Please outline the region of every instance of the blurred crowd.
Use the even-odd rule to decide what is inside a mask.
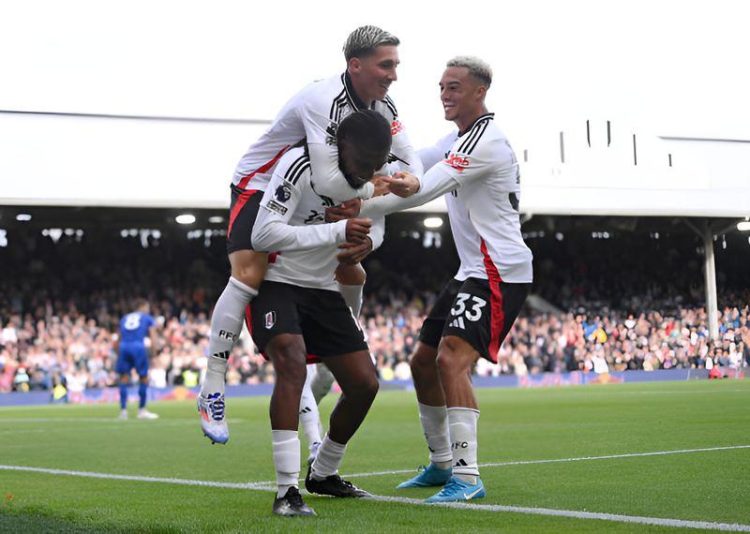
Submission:
[[[497,365],[481,359],[475,373],[484,376],[506,374],[526,375],[547,372],[585,371],[599,373],[613,371],[682,368],[740,367],[750,365],[750,306],[721,309],[718,344],[709,342],[707,318],[704,308],[677,308],[672,311],[651,311],[639,313],[537,312],[527,308],[514,326],[500,351]],[[60,309],[49,303],[30,312],[5,316],[0,324],[0,392],[50,390],[60,384],[72,392],[115,385],[113,338],[115,321],[79,313],[74,306]],[[391,293],[385,303],[382,297],[368,296],[361,319],[382,380],[410,379],[408,358],[416,343],[424,314],[431,304],[432,295],[407,298],[405,294]],[[205,367],[209,328],[209,313],[182,310],[178,315],[164,316],[157,303],[155,313],[160,318],[155,345],[150,348],[152,356],[150,380],[152,386],[163,387],[174,385],[197,386]],[[273,382],[273,369],[254,348],[250,336],[245,332],[231,354],[227,378],[229,385]]]
[[[0,252],[5,275],[0,279],[0,392],[64,389],[73,392],[115,385],[113,338],[120,316],[132,310],[135,297],[146,296],[158,321],[156,342],[150,349],[152,357],[150,376],[151,386],[198,385],[205,368],[211,306],[225,283],[228,270],[222,241],[215,244],[166,242],[146,249],[136,240],[53,243],[30,239],[25,247]],[[475,370],[478,375],[525,374],[578,371],[598,373],[642,369],[738,367],[750,365],[750,294],[741,274],[719,271],[720,293],[719,341],[710,342],[699,263],[692,255],[688,260],[671,251],[643,250],[643,254],[624,256],[609,244],[594,246],[580,239],[566,243],[556,239],[537,243],[529,241],[536,256],[534,294],[544,305],[528,303],[499,352],[497,365],[481,359]],[[408,358],[416,343],[423,318],[444,282],[455,272],[456,260],[449,249],[416,247],[411,233],[393,237],[367,261],[368,282],[361,321],[382,380],[410,379]],[[273,369],[255,349],[246,332],[230,354],[228,384],[268,383],[274,380]],[[651,260],[658,251],[662,257],[657,264]]]

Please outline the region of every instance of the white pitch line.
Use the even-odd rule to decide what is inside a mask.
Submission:
[[[519,514],[602,520],[625,523],[737,532],[750,532],[750,525],[721,523],[628,515],[543,508],[497,505],[488,505],[458,502],[456,503],[428,504],[421,500],[412,498],[373,495],[366,500],[424,506],[436,506],[488,512],[520,513]],[[276,491],[275,486],[270,486],[265,483],[234,483],[128,475],[54,469],[23,466],[0,465],[0,470],[19,471],[103,479],[164,483],[181,485],[264,491]]]
[[[750,445],[738,445],[734,446],[729,446],[705,448],[687,449],[633,453],[628,453],[611,455],[576,457],[552,459],[526,460],[485,463],[479,464],[479,468],[486,467],[497,467],[525,465],[577,462],[584,461],[629,458],[671,455],[728,450],[745,449],[750,448]],[[343,475],[348,478],[360,478],[376,476],[383,476],[397,474],[407,474],[414,473],[415,469],[408,469],[406,470],[397,470],[373,472],[349,474]]]
[[[117,480],[164,483],[191,486],[200,486],[233,489],[262,490],[275,490],[275,483],[271,486],[265,482],[239,483],[207,481],[184,479],[155,477],[132,475],[126,475],[81,471],[55,469],[24,466],[4,465],[0,465],[0,470],[29,472],[58,475]]]
[[[457,509],[465,509],[479,511],[517,513],[521,514],[564,517],[576,519],[590,519],[611,521],[616,522],[699,529],[736,532],[750,532],[750,525],[708,522],[654,517],[638,516],[569,510],[501,505],[490,505],[460,502],[436,504],[427,504],[422,500],[410,498],[383,496],[372,496],[371,500],[429,506],[439,506]]]
[[[108,423],[121,424],[125,422],[115,417],[95,417],[77,418],[73,417],[63,418],[4,418],[0,417],[0,424],[31,423]],[[198,426],[198,418],[171,418],[164,420],[160,420],[157,424],[161,426],[166,424],[175,426],[180,425],[194,425]],[[232,418],[227,420],[228,423],[236,423],[241,422],[244,420]],[[133,416],[128,420],[138,420],[137,416]]]

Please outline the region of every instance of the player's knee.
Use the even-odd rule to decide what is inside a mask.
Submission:
[[[306,363],[306,357],[304,346],[294,340],[282,335],[277,337],[287,339],[274,339],[267,349],[273,363],[275,372],[277,376],[277,380],[282,380],[289,383],[303,387],[307,376]]]
[[[354,286],[359,285],[364,285],[366,281],[366,273],[362,265],[358,263],[353,265],[343,264],[339,264],[335,272],[335,278],[337,282],[343,285],[350,285]]]
[[[377,380],[377,376],[373,373],[372,375],[365,378],[360,385],[358,389],[363,399],[371,403],[376,396],[379,390],[379,381]]]
[[[342,389],[345,395],[356,398],[362,402],[366,403],[370,403],[373,401],[379,390],[379,383],[376,375],[374,372],[359,376],[355,379],[350,381],[347,385],[342,384]]]
[[[436,364],[437,350],[424,344],[420,343],[415,351],[412,355],[409,362],[412,373],[412,375],[422,376],[431,372],[436,372]]]
[[[473,362],[473,352],[467,352],[462,344],[456,339],[450,337],[446,337],[441,340],[436,361],[439,372],[441,376],[455,376],[469,371]]]
[[[258,289],[264,278],[267,270],[268,262],[268,254],[245,250],[230,253],[231,273],[232,276],[244,284],[254,289]]]

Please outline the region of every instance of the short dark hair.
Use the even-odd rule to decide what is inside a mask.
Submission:
[[[345,141],[368,152],[374,152],[381,153],[390,150],[392,139],[390,124],[381,114],[373,110],[366,109],[354,112],[343,119],[337,129],[337,142]]]
[[[389,45],[397,46],[401,43],[397,37],[387,32],[376,26],[366,25],[358,28],[351,32],[346,41],[343,50],[347,62],[354,57],[360,58],[365,57],[373,53],[378,46]]]

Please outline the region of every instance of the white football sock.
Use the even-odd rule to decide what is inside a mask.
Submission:
[[[298,482],[300,466],[300,444],[297,431],[285,430],[272,430],[273,454],[273,459],[276,472],[276,477],[278,489],[277,496],[280,498],[286,495],[289,488],[298,486]]]
[[[241,331],[246,305],[257,295],[257,291],[241,282],[234,277],[230,277],[227,285],[217,301],[211,319],[207,368],[201,394],[224,393],[225,389],[225,377],[229,355],[235,342]]]
[[[448,414],[446,406],[431,406],[420,403],[418,403],[420,418],[421,423],[430,453],[429,457],[431,462],[441,469],[446,469],[451,467],[453,458],[451,450],[451,444],[448,425]]]
[[[316,458],[311,467],[311,477],[317,480],[323,480],[329,476],[337,473],[346,449],[346,444],[340,444],[330,439],[327,433],[326,434],[319,449]]]
[[[306,438],[309,449],[312,455],[313,449],[313,444],[322,442],[321,435],[321,428],[318,407],[311,389],[311,385],[312,379],[315,373],[315,366],[312,364],[307,366],[307,375],[300,401],[299,420]]]
[[[324,397],[329,393],[335,378],[326,365],[322,363],[318,363],[315,367],[314,375],[311,382],[311,389],[315,399],[316,404],[319,404],[323,397]]]
[[[351,310],[354,317],[358,318],[362,307],[363,299],[363,285],[344,285],[340,283],[337,283],[339,291],[343,297],[346,304]]]
[[[459,407],[447,408],[450,437],[452,450],[453,475],[465,481],[475,484],[479,473],[477,459],[477,424],[479,416],[479,411],[474,409]]]

